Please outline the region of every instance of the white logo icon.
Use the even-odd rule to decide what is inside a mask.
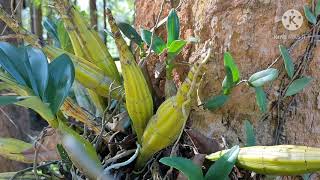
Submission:
[[[299,29],[302,25],[303,21],[303,17],[300,12],[294,9],[289,9],[283,14],[282,19],[282,23],[284,27],[288,30],[293,31]]]

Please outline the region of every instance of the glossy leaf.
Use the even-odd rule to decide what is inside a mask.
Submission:
[[[245,120],[244,125],[245,132],[246,136],[246,146],[254,146],[256,145],[256,141],[255,136],[254,129],[251,123],[247,120]]]
[[[214,96],[210,98],[210,99],[205,102],[204,106],[206,109],[213,110],[217,109],[223,106],[229,98],[229,96],[225,95],[217,95],[219,96]]]
[[[29,97],[19,96],[0,96],[0,106],[5,105],[7,105],[19,102],[20,101],[24,100]]]
[[[175,40],[175,42],[174,40],[168,48],[168,53],[170,53],[174,55],[175,55],[179,54],[185,45],[186,45],[187,41],[181,40]]]
[[[81,136],[76,132],[67,126],[60,120],[59,126],[59,130],[62,135],[62,143],[63,147],[67,153],[74,165],[82,171],[91,179],[97,179],[103,171],[101,163],[93,145]]]
[[[10,138],[0,138],[0,155],[8,159],[26,163],[31,163],[30,160],[26,159],[22,152],[30,148],[32,148],[32,144],[16,139]]]
[[[266,95],[262,87],[255,87],[256,97],[256,101],[259,108],[261,112],[266,112],[267,110],[267,100]]]
[[[166,44],[165,43],[161,38],[154,34],[154,36],[152,48],[153,51],[158,54],[161,54],[166,47]],[[149,47],[151,43],[151,40],[152,32],[151,32],[147,30],[142,29],[141,34],[142,39]]]
[[[70,57],[65,54],[60,55],[60,56],[53,60],[53,62],[49,64],[49,81],[47,90],[46,95],[47,93],[47,99],[50,104],[50,107],[53,113],[55,114],[63,103],[65,98],[67,97],[70,89],[74,80],[75,73],[74,70],[73,64],[70,58]]]
[[[179,157],[163,157],[158,161],[166,165],[177,169],[183,173],[189,180],[203,180],[203,174],[201,168],[193,163],[191,160],[185,158]]]
[[[278,70],[273,68],[269,68],[269,69],[264,70],[256,73],[251,76],[248,81],[249,85],[251,85],[253,87],[258,87],[262,86],[266,83],[275,80],[278,76]]]
[[[305,5],[304,8],[304,12],[306,17],[309,22],[315,25],[317,23],[317,19],[316,18],[311,11],[307,5]]]
[[[29,59],[29,57],[27,51],[27,47],[21,47],[18,49],[21,49],[22,57],[19,61],[20,61],[20,64],[26,73],[26,75],[24,77],[27,82],[28,87],[33,90],[33,91],[36,96],[40,96],[40,95],[36,80],[35,78],[36,78],[33,74],[31,65]],[[37,68],[35,67],[34,67],[35,69]],[[37,71],[35,70],[34,70],[35,72]]]
[[[21,54],[16,47],[13,46],[8,43],[2,42],[0,42],[0,63],[3,69],[7,71],[20,85],[26,86],[27,84],[26,80],[25,79],[26,73],[24,68],[20,65],[14,62],[19,62],[21,65],[21,61],[18,61],[22,59],[22,57],[17,54]],[[15,61],[11,60],[14,59],[15,59]]]
[[[224,66],[229,68],[231,70],[232,74],[232,78],[234,83],[235,83],[239,82],[240,78],[240,74],[237,66],[234,61],[232,56],[229,52],[225,52],[224,55]]]
[[[45,96],[45,92],[47,87],[48,81],[48,64],[47,59],[43,52],[41,50],[28,46],[26,49],[28,57],[28,59],[30,63],[30,68],[32,77],[30,78],[34,79],[36,87],[37,90],[41,98],[44,100]],[[33,87],[34,91],[36,90]]]
[[[127,23],[121,22],[123,23],[118,23],[118,26],[123,34],[128,38],[134,42],[139,46],[142,46],[143,42],[141,37],[133,27]]]
[[[169,13],[167,20],[167,46],[170,46],[172,42],[179,39],[180,33],[180,26],[179,19],[175,10],[176,9],[171,9],[171,11]]]
[[[302,78],[294,80],[290,85],[287,90],[285,94],[285,96],[290,96],[298,93],[304,89],[309,83],[310,85],[310,83],[312,79],[311,77],[302,77]]]
[[[291,57],[288,51],[284,46],[280,45],[279,47],[282,57],[284,61],[286,71],[289,77],[292,78],[294,74],[294,65]]]
[[[228,178],[228,176],[236,162],[237,158],[238,155],[240,150],[239,146],[234,146],[229,150],[212,165],[205,176],[205,180],[224,180]]]

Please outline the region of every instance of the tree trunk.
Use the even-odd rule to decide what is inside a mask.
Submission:
[[[24,108],[18,107],[14,105],[7,105],[9,106],[0,107],[0,137],[8,137],[26,140],[27,136],[30,132],[30,119],[28,110]],[[0,172],[15,171],[20,170],[26,166],[25,164],[17,162],[0,157]],[[10,15],[13,10],[11,10],[11,5],[9,0],[0,0],[0,4]],[[11,29],[7,28],[4,31],[5,25],[1,20],[0,22],[0,31],[3,32],[3,35],[10,34],[15,34]],[[19,20],[21,19],[21,15],[22,3],[17,7],[16,13],[13,15]],[[17,43],[21,40],[13,39],[8,39],[9,42],[13,43]],[[12,3],[14,10],[17,5],[19,0]]]
[[[41,38],[42,38],[43,31],[42,24],[42,12],[41,5],[38,6],[33,3],[31,3],[30,8],[31,8],[30,12],[31,22],[31,29],[32,33],[36,35]]]
[[[219,95],[221,88],[221,83],[225,76],[223,57],[225,50],[230,52],[239,68],[242,79],[247,79],[254,73],[267,68],[280,54],[278,48],[280,44],[290,47],[296,37],[311,30],[305,18],[301,28],[294,31],[286,30],[281,21],[282,15],[289,9],[296,9],[303,15],[303,5],[310,2],[302,0],[293,1],[289,0],[276,1],[272,0],[260,0],[254,1],[240,0],[236,1],[214,0],[185,0],[177,9],[181,24],[181,39],[187,39],[195,36],[200,42],[187,45],[177,60],[191,63],[199,59],[205,42],[210,42],[214,55],[209,63],[198,95],[203,102],[212,96]],[[201,107],[194,107],[189,120],[194,128],[199,129],[207,135],[220,140],[225,139],[228,145],[241,144],[245,143],[245,138],[243,125],[245,120],[250,120],[255,128],[257,143],[261,145],[284,144],[296,144],[320,147],[320,102],[319,83],[320,71],[319,66],[320,50],[317,46],[313,51],[304,75],[313,77],[313,82],[300,93],[293,98],[287,98],[277,106],[278,96],[283,83],[287,85],[289,81],[283,68],[283,62],[280,58],[273,67],[282,71],[279,77],[273,84],[263,87],[268,95],[268,105],[269,111],[265,116],[260,111],[256,104],[254,89],[250,88],[244,83],[234,89],[227,103],[220,109],[213,111],[205,110]],[[155,21],[160,9],[162,1],[146,0],[136,2],[136,27],[142,27],[150,29],[155,25]],[[298,42],[291,52],[297,69],[301,56],[302,58],[311,39],[307,38]],[[167,16],[170,8],[178,6],[175,0],[165,4],[161,19]],[[154,65],[159,59],[154,56],[148,63],[149,74],[153,77]],[[188,69],[179,66],[176,71],[180,81],[184,79]],[[157,34],[166,39],[165,24],[157,30]]]
[[[96,0],[90,0],[89,6],[90,8],[90,19],[91,25],[96,31],[97,29],[98,22],[97,11]]]

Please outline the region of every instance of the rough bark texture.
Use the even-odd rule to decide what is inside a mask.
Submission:
[[[278,45],[282,44],[289,47],[294,41],[293,37],[300,35],[310,30],[305,17],[302,27],[295,31],[289,31],[284,28],[281,22],[281,18],[284,12],[292,8],[298,10],[303,14],[303,5],[311,2],[304,0],[291,1],[287,0],[276,1],[272,0],[235,0],[231,1],[221,0],[184,0],[178,9],[178,13],[181,23],[181,39],[187,39],[191,36],[197,37],[201,42],[186,46],[177,61],[193,62],[197,60],[206,41],[211,41],[214,52],[214,57],[208,65],[208,69],[202,83],[199,93],[201,100],[205,100],[214,95],[218,95],[221,89],[221,83],[225,75],[223,63],[223,53],[228,50],[233,56],[240,70],[242,79],[246,79],[253,73],[267,68],[279,55]],[[285,75],[282,66],[282,58],[274,66],[282,72],[278,80],[271,86],[266,86],[265,89],[268,93],[270,114],[265,119],[256,106],[254,90],[243,84],[235,88],[228,102],[221,109],[213,111],[204,110],[200,107],[195,107],[190,118],[194,128],[199,129],[209,137],[213,137],[221,140],[223,136],[228,145],[244,143],[243,121],[249,119],[254,125],[257,137],[257,143],[263,145],[270,145],[274,143],[274,135],[277,124],[277,108],[271,109],[271,105],[275,102],[281,78]],[[286,107],[285,118],[280,120],[282,125],[280,143],[286,143],[313,146],[320,146],[320,125],[319,121],[320,117],[319,68],[320,52],[318,46],[305,74],[314,78],[312,84],[294,98],[290,106]],[[137,0],[136,5],[136,27],[152,28],[155,23],[162,1],[146,0]],[[292,55],[295,61],[306,49],[308,39],[299,42],[293,50]],[[154,66],[159,59],[153,56],[148,63],[149,74],[153,77]],[[187,68],[177,68],[177,74],[180,80],[184,80]],[[157,34],[166,39],[165,25],[157,29]],[[167,15],[172,5],[168,1],[165,5],[162,18]],[[180,2],[172,1],[175,7]]]
[[[10,106],[0,107],[0,137],[8,137],[20,139],[27,140],[27,134],[30,133],[30,118],[28,110],[24,108],[19,107],[12,105],[8,105]],[[25,164],[6,159],[0,156],[0,172],[15,171],[23,169],[26,165]],[[11,15],[11,5],[9,0],[0,0],[0,5],[3,6]],[[6,28],[3,35],[9,34],[13,34],[13,30]],[[0,31],[1,33],[6,25],[0,20]],[[16,15],[17,19],[21,19],[18,17],[21,15],[20,10],[22,8],[17,8],[17,12]],[[14,39],[10,39],[10,42],[17,43],[18,41]],[[10,119],[14,122],[16,126],[14,126],[12,122],[8,119]],[[15,8],[16,2],[13,5]]]

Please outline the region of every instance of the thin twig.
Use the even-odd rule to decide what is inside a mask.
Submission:
[[[46,136],[47,132],[47,127],[45,127],[41,132],[39,136],[35,142],[34,145],[35,152],[34,153],[33,171],[34,171],[35,178],[38,180],[39,178],[37,171],[37,164],[38,154],[39,148],[42,144],[44,139],[42,139]],[[39,142],[39,146],[38,144]]]
[[[9,115],[0,107],[0,110],[9,121],[13,124],[16,129],[19,129],[15,122],[11,119]]]
[[[24,37],[22,35],[18,34],[7,34],[9,35],[4,35],[0,36],[0,39],[1,41],[9,39],[23,39]]]

